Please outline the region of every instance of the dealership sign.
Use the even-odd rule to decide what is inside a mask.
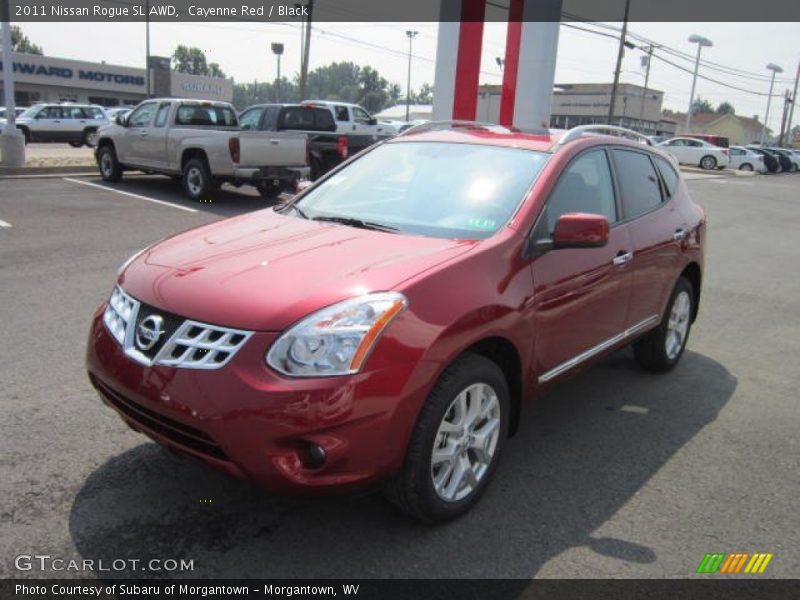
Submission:
[[[50,78],[75,79],[77,71],[77,78],[81,80],[89,80],[99,82],[113,83],[122,85],[145,86],[145,77],[133,75],[86,69],[74,69],[67,67],[50,66],[41,64],[18,62],[14,61],[13,66],[13,72],[23,75],[31,75]],[[0,60],[0,71],[3,71],[3,64]]]

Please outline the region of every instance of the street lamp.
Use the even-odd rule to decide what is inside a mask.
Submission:
[[[695,90],[699,67],[700,57],[702,47],[709,47],[713,46],[713,42],[705,37],[696,34],[692,34],[688,39],[689,42],[698,44],[695,66],[692,83],[689,102],[689,106],[687,113],[685,128],[688,133],[690,131]]]
[[[771,100],[776,73],[782,73],[783,69],[779,66],[773,63],[769,63],[765,67],[772,72],[771,80],[768,97],[763,128],[760,141],[763,146],[765,141],[769,115]]]
[[[280,104],[280,82],[281,76],[280,72],[281,56],[284,50],[284,44],[280,43],[272,43],[271,46],[272,52],[276,55],[277,59],[277,68],[276,91],[276,102]]]
[[[409,39],[408,68],[407,83],[406,106],[406,122],[409,122],[410,106],[410,98],[411,90],[410,86],[412,53],[412,44],[413,38],[417,36],[419,32],[414,30],[407,30],[406,34]]]
[[[501,71],[503,70],[505,61],[504,59],[498,56],[498,57],[495,58],[497,64]]]

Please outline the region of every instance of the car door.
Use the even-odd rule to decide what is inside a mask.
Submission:
[[[60,106],[54,105],[43,107],[35,116],[28,125],[32,141],[59,141],[59,129],[62,123],[62,110]]]
[[[369,124],[372,122],[372,116],[364,110],[359,107],[351,107],[354,125],[353,129],[360,133],[373,133],[378,127]]]
[[[171,106],[171,102],[163,102],[158,105],[152,125],[148,130],[148,134],[135,139],[136,151],[142,153],[138,156],[140,163],[144,166],[150,166],[163,168],[167,160],[167,125]]]
[[[153,120],[158,106],[156,102],[146,102],[141,104],[129,115],[125,133],[118,140],[118,154],[121,162],[139,165],[144,158],[146,145],[145,140],[150,134],[149,128]]]
[[[630,327],[646,327],[659,321],[665,303],[677,278],[681,264],[682,247],[689,234],[689,224],[678,208],[678,203],[670,201],[672,197],[683,192],[679,182],[678,174],[668,160],[645,151],[627,148],[614,148],[612,152],[614,169],[620,193],[622,216],[628,225],[633,245],[631,296],[627,320]]]
[[[64,106],[62,109],[62,122],[60,126],[60,139],[70,142],[78,142],[83,140],[83,133],[89,121],[82,107],[78,106]]]
[[[675,139],[669,141],[664,144],[666,151],[672,154],[677,159],[679,163],[684,164],[692,162],[691,151],[687,145],[686,140],[682,139]]]
[[[337,125],[337,131],[342,132],[352,131],[355,127],[352,121],[349,109],[346,105],[334,105],[333,109]]]
[[[531,266],[534,285],[534,330],[536,334],[535,353],[540,383],[545,383],[608,347],[625,331],[631,283],[630,259],[633,247],[627,224],[620,220],[615,189],[606,148],[593,148],[579,155],[570,162],[550,195],[534,229],[534,239],[551,239],[555,224],[561,215],[576,212],[600,214],[607,217],[611,226],[608,244],[602,247],[556,249],[534,258]]]

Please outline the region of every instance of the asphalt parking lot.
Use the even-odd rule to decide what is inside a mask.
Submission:
[[[800,456],[798,396],[800,385],[800,175],[761,177],[693,177],[689,182],[694,198],[707,210],[709,227],[702,307],[682,363],[670,374],[656,376],[639,371],[628,351],[621,351],[527,407],[519,432],[507,447],[495,481],[475,510],[452,524],[434,529],[409,521],[376,495],[321,499],[278,498],[173,455],[131,430],[95,396],[82,365],[91,314],[110,292],[117,266],[137,249],[171,233],[265,206],[255,192],[225,190],[209,204],[192,204],[183,198],[179,184],[157,177],[131,177],[109,189],[97,178],[0,179],[0,236],[0,320],[3,324],[1,372],[3,417],[0,426],[0,577],[56,577],[65,573],[15,570],[14,557],[21,554],[43,554],[70,559],[181,558],[194,560],[193,573],[118,572],[120,576],[271,577],[520,577],[633,578],[692,577],[705,552],[774,552],[766,577],[796,577],[800,571]]]

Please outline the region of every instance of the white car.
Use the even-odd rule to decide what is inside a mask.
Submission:
[[[361,106],[349,103],[336,101],[312,100],[301,102],[305,105],[318,106],[327,106],[333,111],[337,126],[337,132],[344,133],[351,132],[355,132],[363,134],[374,134],[393,135],[397,133],[393,125],[385,124],[379,121],[371,115]]]
[[[728,166],[730,161],[728,149],[719,147],[702,140],[686,137],[676,137],[656,145],[661,149],[671,154],[682,164],[697,166],[707,170],[722,169]]]
[[[0,107],[0,125],[4,125],[6,122],[7,111],[6,107]],[[15,107],[15,116],[18,117],[28,109],[25,107]]]
[[[24,134],[26,143],[35,142],[67,143],[75,148],[84,145],[92,147],[96,144],[96,135],[98,128],[109,123],[109,119],[103,108],[97,105],[65,103],[38,104],[29,108],[16,119],[16,125]]]
[[[755,171],[761,173],[769,171],[763,161],[763,157],[747,148],[739,146],[731,146],[729,150],[730,156],[729,168],[745,171]]]

